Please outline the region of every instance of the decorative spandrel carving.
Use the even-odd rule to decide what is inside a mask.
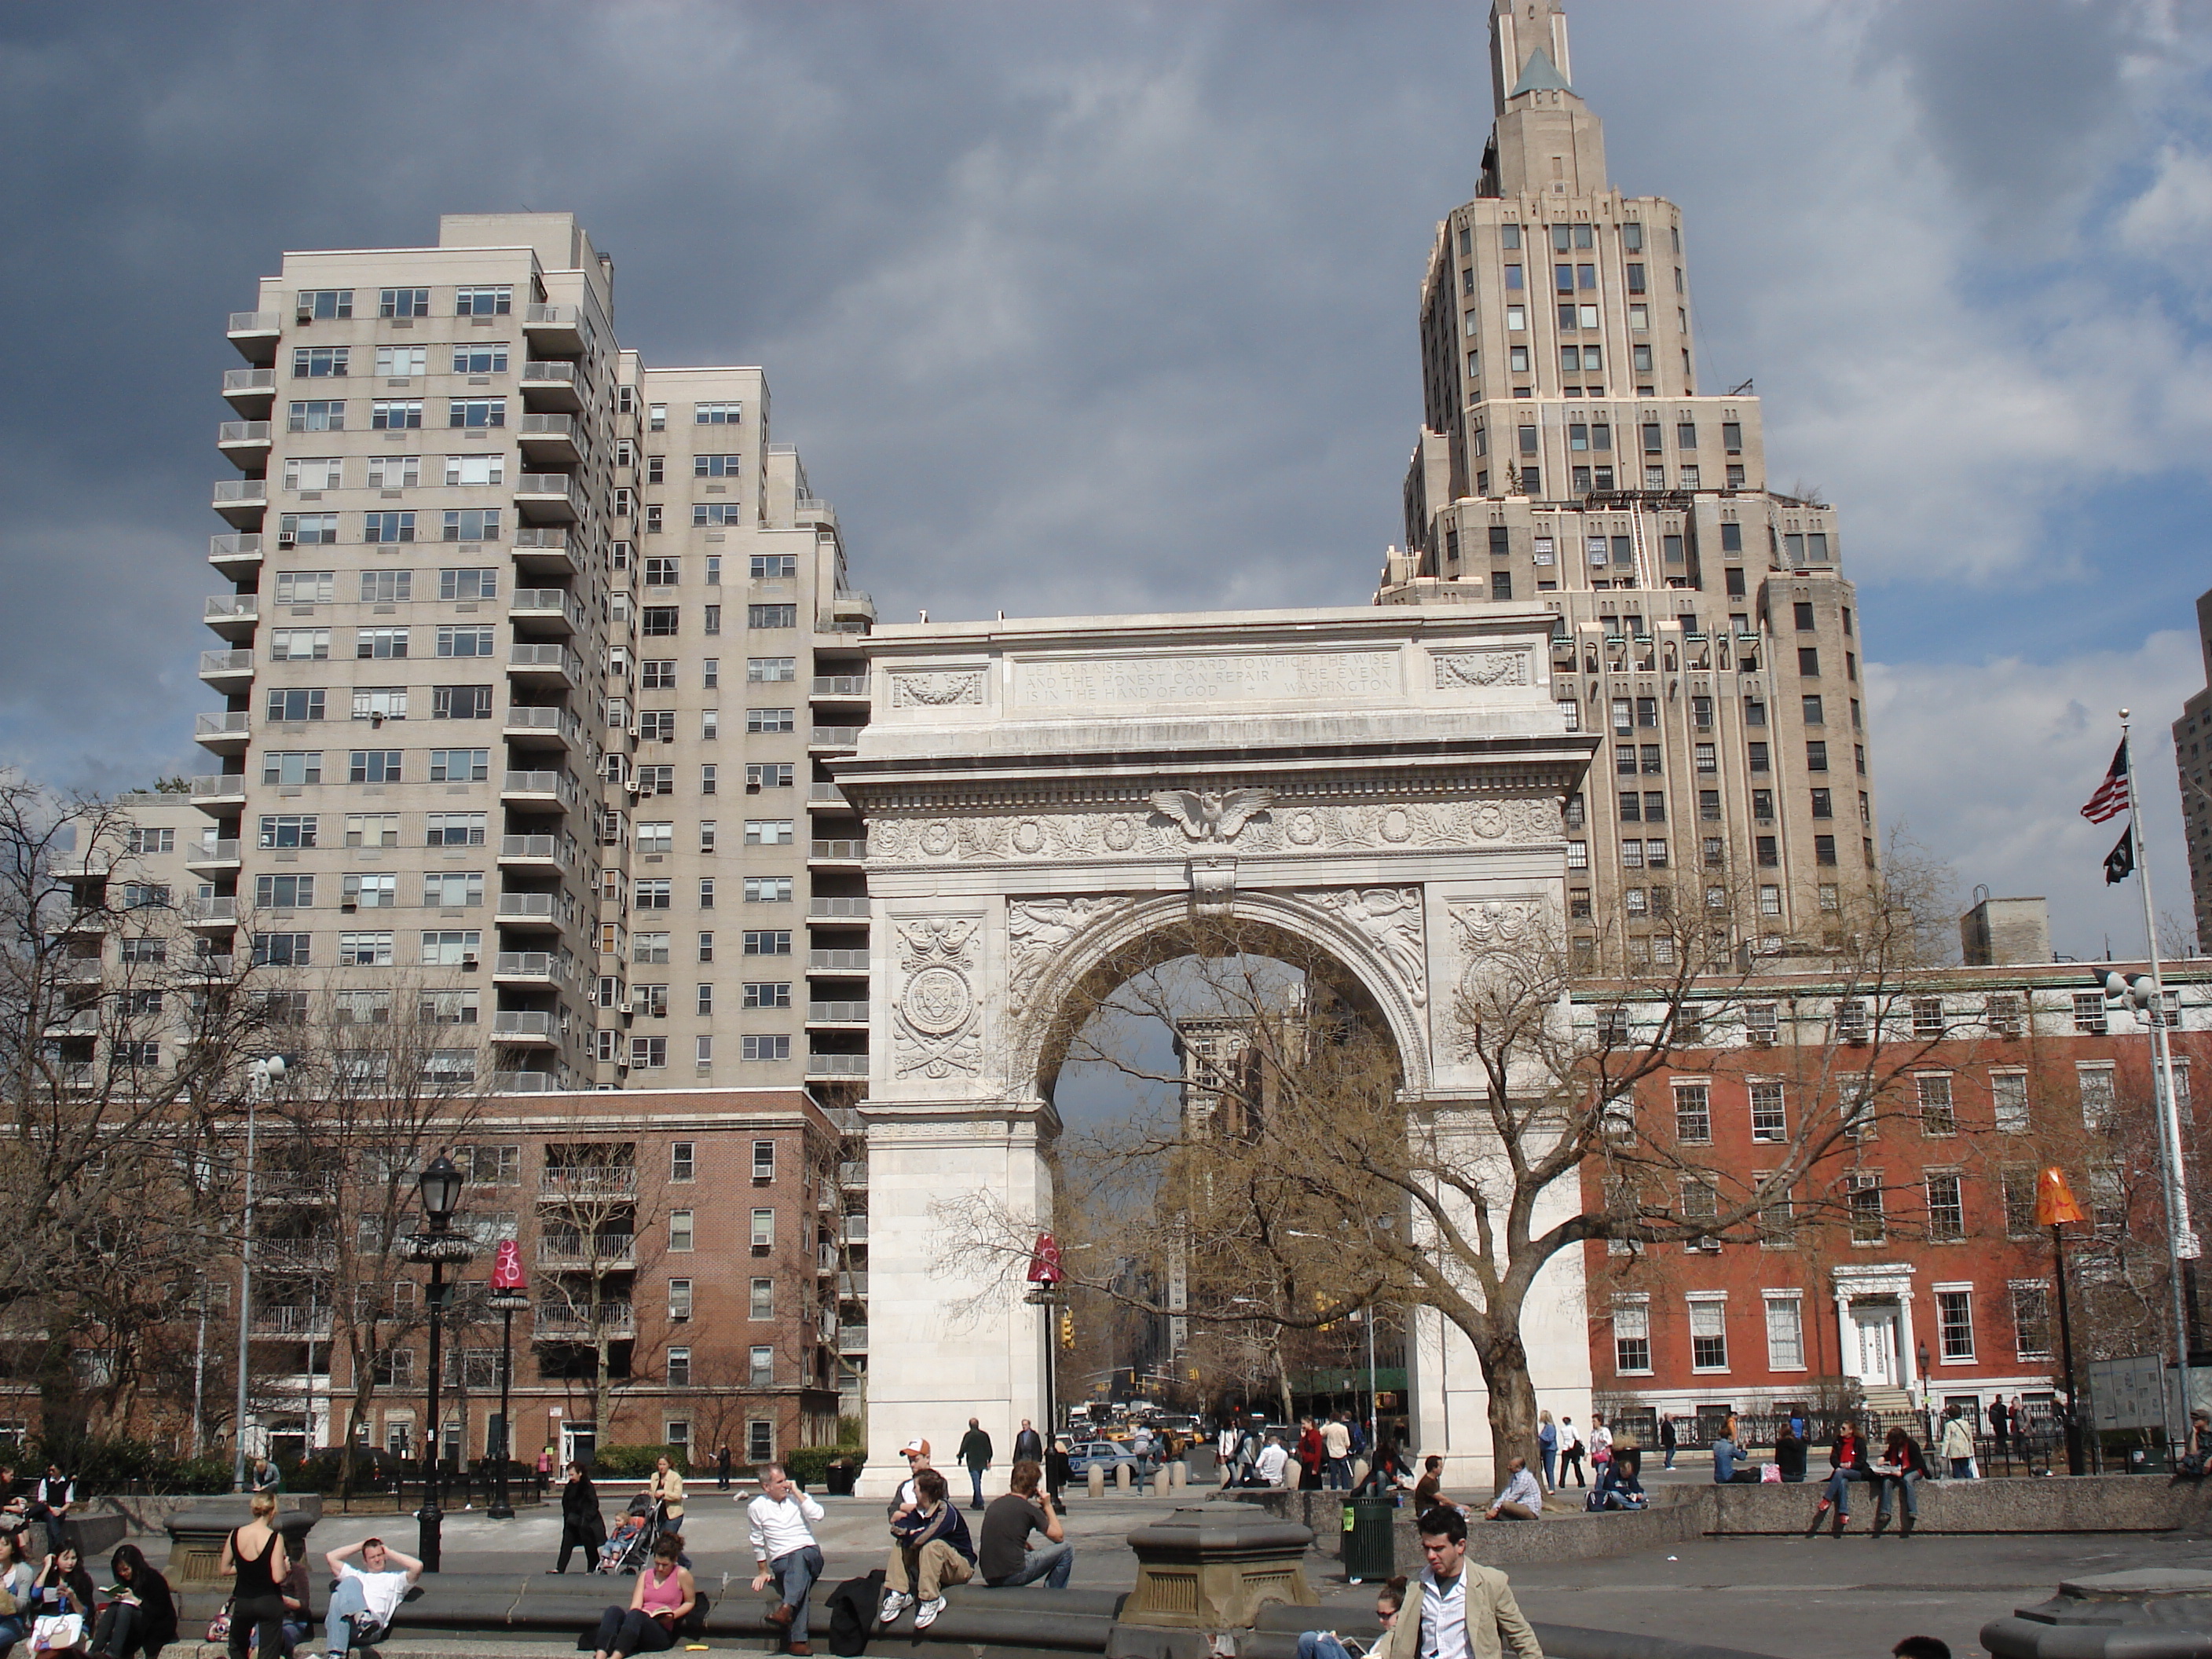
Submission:
[[[1034,989],[1049,973],[1056,959],[1081,935],[1106,920],[1130,908],[1137,901],[1126,894],[1030,900],[1008,905],[1008,914],[1007,988],[1010,1007],[1017,1017],[1026,1011]]]
[[[894,1071],[897,1077],[920,1075],[934,1079],[977,1074],[981,1060],[981,1008],[971,979],[977,967],[974,948],[980,923],[969,919],[926,918],[900,922],[896,928],[902,981],[893,1004]]]
[[[1515,796],[1476,800],[1305,805],[1274,799],[1249,808],[1231,833],[1243,856],[1384,849],[1425,850],[1557,841],[1563,834],[1559,803],[1549,797]],[[871,860],[890,865],[1121,858],[1183,860],[1205,836],[1194,834],[1181,811],[1137,810],[1125,811],[1042,812],[1017,816],[878,817],[870,823]],[[1203,808],[1194,810],[1190,822],[1204,827]],[[1218,823],[1230,822],[1225,807]]]
[[[981,705],[984,701],[984,672],[982,668],[950,670],[895,672],[890,676],[890,703],[895,708]]]
[[[1527,686],[1532,683],[1529,653],[1516,650],[1480,650],[1436,653],[1432,658],[1435,688],[1442,690],[1485,689]]]
[[[1415,1007],[1427,1006],[1427,960],[1423,890],[1419,888],[1376,887],[1301,893],[1298,897],[1337,916],[1364,938],[1398,978]]]

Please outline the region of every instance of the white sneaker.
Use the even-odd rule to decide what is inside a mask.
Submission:
[[[917,1631],[929,1627],[944,1610],[946,1605],[945,1599],[941,1595],[921,1603],[917,1609],[915,1620],[915,1627]]]
[[[888,1625],[896,1620],[914,1599],[908,1593],[893,1590],[886,1590],[879,1612],[878,1623]]]

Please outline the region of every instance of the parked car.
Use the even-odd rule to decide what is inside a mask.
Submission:
[[[1075,1443],[1070,1454],[1069,1468],[1071,1479],[1087,1481],[1090,1470],[1094,1466],[1103,1468],[1109,1482],[1115,1479],[1117,1467],[1127,1466],[1133,1471],[1132,1479],[1139,1468],[1139,1461],[1125,1443],[1101,1439]]]

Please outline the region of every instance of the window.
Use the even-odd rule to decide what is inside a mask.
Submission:
[[[664,795],[673,796],[673,764],[641,765],[635,769],[641,799]]]
[[[1991,1072],[1990,1081],[1996,1130],[2007,1133],[2024,1133],[2029,1131],[2027,1074],[2025,1071]]]
[[[775,1142],[769,1139],[754,1139],[751,1142],[751,1176],[755,1182],[774,1181],[775,1173]]]
[[[2033,1166],[2008,1166],[2002,1170],[2001,1177],[2007,1234],[2014,1238],[2033,1237],[2039,1232],[2035,1222],[2039,1171]]]
[[[2042,1282],[2014,1281],[2008,1285],[2014,1327],[2016,1358],[2022,1360],[2049,1358],[2051,1352],[2049,1332],[2049,1286]]]
[[[447,510],[443,514],[442,539],[447,542],[497,541],[501,535],[501,512],[495,508]]]
[[[1941,1359],[1947,1363],[1971,1363],[1976,1358],[1973,1334],[1972,1287],[1938,1287],[1935,1292],[1938,1320]]]
[[[666,1381],[670,1387],[689,1387],[691,1379],[690,1349],[686,1346],[672,1346],[667,1350],[666,1364]],[[689,1424],[672,1421],[665,1425],[668,1431],[680,1431],[688,1443]],[[665,1443],[676,1443],[673,1437]]]
[[[647,586],[676,586],[680,584],[680,559],[670,556],[647,556],[642,562],[643,580]]]
[[[287,428],[290,432],[343,430],[345,403],[342,400],[293,400],[289,404]]]
[[[1784,1085],[1778,1081],[1753,1081],[1749,1085],[1752,1130],[1753,1142],[1781,1142],[1787,1139]]]
[[[694,422],[699,425],[720,424],[737,424],[740,422],[742,405],[738,401],[702,402],[694,405]]]
[[[1917,1073],[1915,1079],[1922,1133],[1930,1136],[1949,1136],[1957,1133],[1951,1077],[1948,1073]]]
[[[322,757],[320,751],[264,751],[262,759],[261,781],[264,785],[304,785],[321,782]]]
[[[2087,1035],[2106,1035],[2107,1029],[2106,1001],[2101,992],[2075,993],[2072,999],[2073,1024],[2075,1033]]]
[[[638,878],[635,883],[634,908],[640,910],[655,909],[665,910],[672,908],[672,878]]]
[[[511,314],[513,290],[511,285],[465,287],[457,289],[455,314],[459,316],[486,316]]]
[[[296,378],[343,377],[349,373],[349,349],[343,346],[308,347],[295,347],[293,356],[293,375]]]
[[[304,933],[257,933],[252,937],[252,960],[254,966],[288,966],[304,967],[312,965],[311,935]]]
[[[792,986],[790,981],[749,982],[743,984],[741,1005],[745,1009],[784,1009],[791,1006]]]
[[[480,993],[474,989],[458,990],[425,990],[417,995],[417,1024],[449,1026],[474,1026],[479,1023]]]
[[[1813,740],[1807,743],[1807,763],[1808,770],[1814,772],[1826,772],[1828,769],[1827,746],[1825,741]]]
[[[769,1346],[752,1346],[750,1350],[748,1386],[759,1387],[773,1386],[775,1380],[774,1348]],[[748,1425],[750,1429],[773,1426],[767,1425]]]
[[[279,546],[331,544],[338,540],[337,516],[335,513],[280,514]]]
[[[790,1057],[790,1038],[787,1034],[744,1035],[741,1040],[741,1060],[748,1061],[780,1061]]]
[[[745,902],[789,902],[793,897],[793,878],[787,876],[778,877],[747,877],[744,878],[744,897]]]
[[[1673,1089],[1678,1142],[1685,1144],[1710,1144],[1711,1138],[1710,1087],[1707,1084],[1676,1082]]]
[[[290,909],[313,907],[314,901],[314,878],[311,875],[261,875],[256,878],[254,902],[259,908]]]
[[[389,345],[375,348],[374,373],[379,377],[403,380],[422,375],[427,373],[428,347],[417,345]],[[411,423],[420,426],[419,419]]]
[[[1799,672],[1802,677],[1818,678],[1820,672],[1818,647],[1801,647],[1797,653]]]
[[[436,655],[441,658],[484,658],[494,653],[494,627],[490,625],[463,624],[440,624],[436,632]]]
[[[452,373],[459,374],[505,374],[508,368],[508,347],[506,342],[455,342],[452,349]]]
[[[429,750],[429,782],[456,783],[487,781],[489,774],[489,750],[483,748],[470,749],[441,749]]]
[[[270,660],[326,660],[330,651],[331,631],[328,628],[272,629],[270,636]],[[283,716],[271,712],[270,718],[320,719],[325,694],[319,690],[310,694],[304,692],[287,694],[270,693],[272,712],[280,694],[312,702],[315,714]]]
[[[1650,1322],[1648,1304],[1615,1303],[1613,1313],[1616,1371],[1624,1374],[1650,1374],[1652,1370],[1650,1339]]]
[[[448,398],[448,427],[454,428],[490,428],[505,427],[506,398]]]
[[[496,454],[451,455],[447,458],[444,479],[447,485],[466,487],[496,486],[504,483],[504,456]]]
[[[2114,1066],[2109,1062],[2099,1063],[2077,1063],[2076,1070],[2082,1118],[2084,1127],[2094,1131],[2102,1129],[2110,1119],[2116,1105]]]
[[[634,1036],[630,1041],[630,1065],[636,1069],[665,1069],[667,1065],[665,1036]],[[672,1241],[674,1236],[676,1217],[672,1215],[671,1220]],[[689,1212],[676,1212],[685,1217],[688,1228]],[[672,1242],[672,1249],[679,1248]]]
[[[1853,1244],[1878,1245],[1886,1241],[1886,1222],[1880,1173],[1873,1171],[1855,1171],[1846,1177],[1851,1238]]]
[[[1965,1238],[1966,1231],[1963,1210],[1962,1178],[1958,1171],[1930,1171],[1925,1176],[1929,1239],[1941,1242],[1954,1242]]]
[[[748,606],[748,628],[761,629],[794,628],[797,624],[797,610],[794,605],[755,605]]]
[[[420,937],[420,966],[457,967],[476,961],[479,957],[481,933],[476,929],[443,929],[424,931]]]
[[[764,1253],[773,1249],[775,1240],[775,1211],[771,1207],[757,1207],[751,1211],[750,1242],[753,1250],[757,1253]]]
[[[668,1283],[668,1307],[670,1318],[673,1321],[687,1321],[692,1317],[692,1280],[688,1278],[672,1278]]]
[[[1768,1368],[1771,1370],[1795,1370],[1805,1369],[1802,1324],[1802,1302],[1799,1297],[1768,1295],[1765,1299]]]
[[[640,854],[661,854],[673,853],[673,822],[640,822],[636,827],[636,848]]]
[[[1725,1371],[1728,1368],[1725,1323],[1725,1300],[1703,1296],[1687,1303],[1693,1371]]]
[[[692,524],[695,527],[706,526],[718,527],[739,525],[744,522],[742,509],[737,502],[696,503],[692,509]]]
[[[348,847],[397,847],[399,843],[399,822],[398,814],[350,814],[346,817],[344,844]],[[308,820],[311,834],[313,820]],[[301,844],[313,845],[311,840]]]
[[[425,908],[453,908],[481,906],[484,894],[484,877],[482,872],[433,872],[424,875],[422,903]]]

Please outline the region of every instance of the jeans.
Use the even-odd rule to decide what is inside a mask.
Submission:
[[[0,1659],[4,1659],[4,1656],[15,1645],[27,1638],[29,1626],[27,1619],[15,1615],[0,1616]]]
[[[1341,1458],[1328,1458],[1324,1460],[1324,1483],[1327,1489],[1340,1491],[1348,1490],[1351,1485],[1351,1462],[1348,1455]]]
[[[1074,1553],[1071,1542],[1043,1543],[1029,1553],[1022,1566],[1009,1577],[985,1582],[990,1588],[1015,1588],[1033,1583],[1041,1579],[1045,1580],[1045,1587],[1050,1589],[1066,1589],[1071,1577]]]
[[[160,1652],[160,1644],[149,1643],[144,1637],[142,1608],[118,1601],[110,1603],[100,1614],[92,1633],[91,1651],[109,1655],[111,1659],[127,1659],[135,1652],[143,1651],[151,1659]]]
[[[984,1466],[970,1465],[968,1469],[971,1476],[973,1503],[975,1508],[981,1508],[984,1506],[983,1486]]]
[[[1663,1468],[1669,1470],[1674,1468],[1677,1447],[1669,1445],[1664,1448],[1664,1456]]]
[[[1875,1485],[1876,1478],[1860,1468],[1838,1468],[1832,1472],[1824,1493],[1824,1501],[1832,1504],[1839,1513],[1848,1513],[1848,1482],[1856,1480]]]
[[[604,1610],[595,1640],[596,1650],[626,1656],[640,1652],[654,1653],[665,1651],[673,1647],[676,1638],[673,1630],[642,1610],[610,1606]]]
[[[365,1587],[357,1577],[341,1578],[331,1593],[325,1622],[326,1650],[329,1655],[343,1656],[352,1648],[355,1630],[368,1628],[374,1622],[368,1616]]]
[[[1951,1478],[1957,1480],[1967,1480],[1972,1478],[1972,1456],[1954,1457],[1949,1459]]]
[[[1562,1453],[1559,1474],[1560,1484],[1564,1484],[1566,1474],[1571,1470],[1577,1486],[1587,1486],[1583,1468],[1583,1450],[1579,1445]]]
[[[1918,1472],[1908,1471],[1901,1475],[1879,1477],[1877,1514],[1885,1517],[1891,1513],[1893,1488],[1902,1488],[1904,1513],[1917,1519],[1917,1487],[1923,1477]]]
[[[1297,1659],[1351,1659],[1348,1650],[1334,1633],[1319,1631],[1308,1631],[1298,1636]]]
[[[1556,1448],[1542,1448],[1541,1452],[1542,1472],[1544,1486],[1547,1491],[1554,1490],[1556,1486],[1557,1460]]]
[[[776,1558],[769,1563],[769,1570],[777,1585],[781,1603],[795,1610],[787,1634],[788,1640],[798,1644],[806,1641],[808,1628],[809,1594],[813,1584],[822,1575],[825,1563],[819,1547],[811,1545]]]

